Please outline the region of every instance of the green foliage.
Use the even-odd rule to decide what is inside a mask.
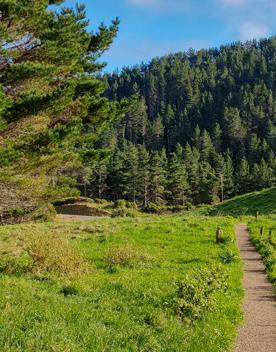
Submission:
[[[125,266],[130,267],[130,268],[140,264],[145,264],[152,260],[152,259],[148,254],[144,253],[143,253],[137,249],[129,246],[124,246],[126,247],[113,248],[108,251],[104,258],[104,262],[105,262],[109,271],[115,271],[118,266]]]
[[[228,264],[233,262],[237,260],[238,260],[238,259],[237,255],[233,252],[232,251],[228,251],[226,252],[221,254],[220,257],[221,260],[223,264]]]
[[[144,210],[146,212],[151,213],[160,214],[168,209],[167,208],[167,207],[161,204],[151,203],[150,202]]]
[[[85,178],[85,162],[91,165],[92,161],[87,162],[87,153],[93,154],[95,139],[106,122],[116,116],[118,104],[110,104],[106,98],[102,97],[105,87],[103,81],[97,77],[104,65],[97,62],[101,54],[108,49],[117,33],[119,21],[115,19],[110,26],[100,25],[97,32],[89,33],[84,5],[77,5],[74,9],[66,7],[57,8],[49,8],[49,3],[59,5],[65,1],[50,1],[40,0],[33,2],[8,0],[0,4],[1,20],[0,49],[1,53],[0,76],[0,164],[2,174],[16,180],[23,176],[32,178],[45,188],[40,195],[42,201],[58,198],[62,192],[64,196],[77,195],[77,191],[71,189],[76,186],[76,182],[82,183]]]
[[[38,208],[32,215],[32,219],[35,221],[50,221],[54,220],[57,214],[55,208],[52,204],[44,204],[44,205]]]
[[[115,101],[127,98],[135,101],[128,113],[122,116],[121,121],[114,121],[103,135],[101,146],[110,148],[112,154],[120,157],[116,160],[112,158],[117,167],[107,165],[105,176],[105,190],[102,195],[108,199],[129,198],[134,196],[145,208],[148,202],[162,202],[171,205],[182,204],[188,200],[194,204],[214,204],[223,198],[225,200],[234,196],[275,186],[276,171],[275,116],[276,109],[274,76],[275,58],[276,40],[275,36],[268,39],[244,43],[236,43],[215,49],[184,52],[154,59],[150,63],[124,69],[120,72],[103,76],[108,84],[106,96]],[[158,162],[161,149],[165,149],[165,160]],[[132,160],[126,169],[124,159],[128,158]],[[256,70],[256,67],[265,67],[265,70]],[[179,154],[178,148],[185,150]]]
[[[218,215],[216,214],[225,215],[237,216],[246,215],[256,215],[257,210],[261,214],[274,214],[276,210],[276,188],[272,188],[264,191],[256,192],[251,193],[236,197],[232,199],[218,205],[207,210],[208,214],[213,215]]]
[[[4,352],[13,350],[26,351],[52,350],[91,351],[100,352],[111,349],[115,351],[205,351],[207,345],[210,352],[231,351],[234,342],[237,327],[241,320],[240,306],[242,299],[242,287],[241,283],[242,269],[240,261],[234,261],[226,265],[222,264],[219,256],[227,251],[239,254],[234,242],[219,246],[215,244],[214,235],[218,222],[224,231],[234,238],[233,229],[234,221],[229,218],[207,218],[203,216],[182,215],[146,216],[134,218],[100,218],[86,222],[60,222],[17,225],[0,227],[0,304],[3,309],[0,319],[0,349]],[[207,306],[201,311],[199,319],[193,320],[193,324],[184,324],[177,313],[178,301],[175,282],[182,282],[186,274],[193,280],[193,271],[208,273],[210,268],[219,264],[226,279],[226,291],[219,289],[208,296]],[[116,270],[107,270],[108,265],[105,259],[108,255]],[[2,264],[9,257],[14,259],[10,261],[9,270]],[[30,255],[21,252],[23,242]],[[204,284],[209,279],[209,274],[201,278]]]
[[[16,247],[11,251],[6,251],[1,258],[1,265],[0,265],[2,273],[9,275],[20,275],[30,273],[36,277],[41,277],[49,275],[56,275],[67,278],[74,278],[86,272],[88,266],[84,259],[80,256],[62,239],[53,233],[47,233],[41,234],[34,231],[22,238],[20,237]]]
[[[125,207],[120,208],[119,206],[118,208],[112,211],[111,216],[112,218],[119,217],[129,217],[133,218],[137,216],[139,214],[136,210],[132,209],[129,209]]]
[[[261,219],[257,221],[252,219],[249,224],[250,239],[262,257],[266,268],[268,277],[275,285],[276,283],[276,229],[275,225],[276,223],[276,219],[275,215],[270,217],[261,217]],[[272,243],[270,242],[269,235],[269,230],[273,231],[272,232]],[[263,228],[263,235],[260,234],[260,229]]]
[[[212,308],[212,300],[214,293],[221,292],[225,292],[227,288],[226,283],[227,280],[223,268],[214,265],[213,267],[204,269],[195,269],[188,273],[184,279],[177,283],[177,290],[178,294],[177,309],[178,313],[183,320],[186,321],[192,322],[203,317],[205,311]]]

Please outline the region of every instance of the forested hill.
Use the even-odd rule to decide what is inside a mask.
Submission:
[[[220,184],[223,179],[225,197],[272,186],[275,181],[276,165],[275,157],[276,137],[276,37],[257,42],[237,43],[216,49],[203,50],[174,54],[153,60],[149,63],[123,69],[121,73],[115,73],[105,76],[108,86],[106,94],[110,99],[119,100],[126,98],[133,98],[132,108],[123,120],[117,121],[102,137],[101,145],[112,149],[113,157],[97,166],[92,189],[100,196],[157,201],[166,199],[181,204],[185,198],[197,203],[217,201],[220,191]]]

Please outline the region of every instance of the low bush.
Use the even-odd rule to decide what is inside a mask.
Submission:
[[[126,206],[126,202],[127,204],[126,200],[122,199],[119,199],[115,201],[114,204],[114,208],[125,208]]]
[[[227,287],[226,284],[226,277],[223,270],[220,266],[215,265],[210,268],[200,269],[202,268],[196,268],[189,272],[183,280],[177,283],[177,291],[178,295],[177,306],[177,311],[182,320],[186,322],[192,322],[202,317],[204,312],[212,307],[212,300],[214,292],[225,291]]]
[[[52,204],[45,204],[37,209],[32,215],[32,220],[36,221],[37,222],[43,222],[50,221],[54,220],[57,214],[55,208]]]
[[[62,288],[60,292],[62,294],[66,297],[69,296],[74,296],[78,294],[78,292],[77,288],[76,288],[73,286],[66,286]]]
[[[137,203],[129,201],[127,201],[126,204],[126,208],[135,210],[139,210],[138,209]]]
[[[167,211],[167,207],[165,205],[161,204],[153,203],[149,203],[144,209],[144,211],[148,213],[161,214],[163,212]]]
[[[48,234],[41,234],[33,233],[21,239],[20,244],[15,248],[13,252],[2,253],[0,263],[0,271],[5,274],[20,275],[26,273],[30,273],[38,277],[52,274],[69,278],[74,278],[88,271],[89,267],[84,258],[77,254],[74,249],[70,247],[69,243],[62,239],[56,234],[52,233]]]
[[[142,253],[139,249],[129,246],[123,246],[125,247],[112,248],[108,251],[104,258],[104,262],[106,263],[107,267],[108,270],[112,271],[116,270],[117,265],[118,266],[123,266],[132,267],[138,264],[145,264],[151,261],[152,259],[149,255],[143,252]]]
[[[229,250],[225,251],[227,252],[221,254],[220,257],[221,262],[224,264],[228,264],[234,262],[238,260],[238,256],[236,254]]]
[[[113,211],[111,215],[112,218],[119,217],[129,217],[133,218],[137,216],[138,215],[137,211],[136,211],[132,209],[122,208],[118,208]]]
[[[274,245],[270,244],[267,240],[257,235],[251,234],[250,239],[253,244],[262,257],[266,268],[269,279],[275,284],[276,284],[276,253]]]
[[[25,239],[23,245],[24,251],[31,257],[31,262],[30,271],[37,275],[41,274],[54,273],[63,276],[73,277],[78,276],[88,270],[87,264],[83,258],[76,253],[74,249],[70,247],[68,243],[62,239],[58,235],[51,233],[53,234],[34,234]]]

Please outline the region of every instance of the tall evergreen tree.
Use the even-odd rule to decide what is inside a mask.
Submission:
[[[86,19],[84,6],[78,5],[75,10],[66,7],[57,11],[48,8],[50,4],[60,5],[63,0],[53,0],[21,1],[8,0],[0,2],[0,94],[1,98],[0,103],[0,138],[3,142],[0,148],[0,154],[9,148],[13,150],[12,168],[3,170],[7,180],[15,179],[15,188],[24,175],[26,183],[34,185],[25,192],[32,198],[41,197],[46,198],[57,192],[50,189],[53,185],[50,181],[55,175],[59,175],[59,181],[56,185],[60,184],[63,176],[73,176],[92,155],[91,146],[99,127],[113,115],[114,110],[105,98],[101,97],[105,88],[103,83],[96,75],[103,65],[96,62],[98,58],[110,45],[117,32],[118,20],[114,21],[110,27],[100,26],[97,33],[91,34],[87,29],[88,23]],[[63,186],[62,191],[64,197],[65,190]],[[36,190],[35,183],[40,190]]]
[[[168,168],[168,182],[167,187],[168,199],[171,204],[176,205],[183,205],[187,202],[189,193],[188,192],[188,187],[189,189],[186,170],[182,159],[176,153],[172,153],[169,161]]]
[[[146,208],[148,204],[149,194],[150,175],[149,168],[149,154],[145,147],[146,146],[141,145],[139,146],[138,147],[138,169],[137,180],[138,184],[137,186],[140,197],[142,201],[143,207],[145,207]]]
[[[163,203],[165,199],[166,179],[166,170],[164,167],[164,153],[163,156],[161,151],[161,153],[157,151],[153,151],[151,154],[150,159],[150,173],[149,196],[149,200],[154,203]]]

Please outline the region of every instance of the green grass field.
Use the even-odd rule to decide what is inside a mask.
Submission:
[[[237,327],[241,320],[240,306],[243,295],[241,283],[242,267],[236,247],[233,232],[234,219],[198,216],[175,215],[171,216],[149,216],[132,219],[126,218],[103,218],[83,223],[75,222],[6,226],[0,228],[0,248],[1,252],[0,269],[0,303],[2,311],[0,318],[0,351],[53,351],[57,352],[100,351],[185,351],[198,352],[231,351],[235,338]],[[224,243],[215,244],[215,229],[219,224],[224,231]]]
[[[257,211],[261,214],[266,215],[276,214],[276,188],[272,188],[263,191],[255,192],[236,197],[235,197],[216,206],[207,209],[207,213],[210,215],[221,215],[219,216],[228,215],[234,216],[249,215],[255,215]]]

